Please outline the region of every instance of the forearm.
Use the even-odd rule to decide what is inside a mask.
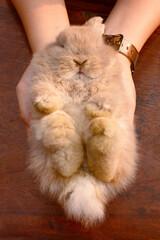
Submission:
[[[140,51],[142,47],[148,38],[152,33],[158,26],[160,23],[160,0],[118,0],[110,14],[105,23],[105,33],[108,34],[123,34],[127,40],[134,44],[138,51]]]
[[[52,41],[55,41],[56,38],[59,33],[69,26],[69,22],[67,12],[65,6],[65,4],[63,0],[49,0],[51,1],[45,0],[11,0],[17,11],[23,23],[28,39],[31,48],[33,52],[35,52],[42,48],[47,44]]]

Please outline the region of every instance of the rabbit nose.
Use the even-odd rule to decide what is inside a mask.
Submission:
[[[76,64],[76,66],[83,67],[85,66],[85,64],[88,60],[87,59],[82,62],[81,62],[77,60],[73,59],[73,62],[77,63]]]

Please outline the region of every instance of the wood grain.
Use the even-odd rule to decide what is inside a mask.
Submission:
[[[140,160],[139,169],[135,183],[125,192],[111,202],[107,208],[107,217],[104,223],[92,229],[85,229],[79,224],[67,219],[59,205],[40,194],[39,188],[34,181],[32,176],[26,169],[26,159],[27,147],[25,127],[20,118],[16,97],[15,87],[28,64],[31,58],[31,54],[21,22],[10,2],[5,0],[1,0],[0,3],[0,109],[0,240],[4,239],[21,240],[47,240],[51,239],[60,240],[98,240],[102,239],[113,240],[160,240],[160,133],[160,28],[157,29],[144,46],[141,52],[134,76],[137,93],[136,125],[139,142],[139,148]],[[87,1],[81,0],[75,1],[67,0],[66,3],[70,18],[72,24],[81,24],[90,13],[107,16],[112,8],[115,1]]]

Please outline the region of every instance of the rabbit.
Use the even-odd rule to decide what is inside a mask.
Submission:
[[[34,173],[40,184],[41,191],[48,194],[59,202],[68,217],[80,222],[86,226],[90,226],[102,222],[105,217],[105,207],[108,202],[133,181],[137,167],[137,148],[135,128],[127,119],[127,111],[123,97],[123,92],[117,78],[120,69],[116,59],[117,54],[112,47],[106,45],[102,37],[104,30],[104,25],[101,17],[95,17],[88,20],[83,26],[71,26],[59,34],[55,42],[48,44],[45,48],[34,54],[33,58],[31,62],[33,73],[29,94],[28,108],[31,112],[33,117],[30,128],[29,139],[29,167]]]

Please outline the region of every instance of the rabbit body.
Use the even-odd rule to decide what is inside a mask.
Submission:
[[[120,71],[116,59],[116,54],[112,48],[104,44],[102,37],[104,26],[101,18],[97,17],[89,20],[84,26],[72,26],[61,33],[58,37],[55,43],[51,43],[39,52],[35,54],[32,61],[33,77],[31,84],[30,99],[28,106],[31,111],[34,119],[31,123],[29,142],[30,146],[29,166],[34,172],[40,182],[41,190],[57,198],[59,203],[62,205],[67,215],[85,224],[92,224],[102,220],[105,215],[105,204],[114,196],[128,185],[134,177],[136,169],[136,140],[134,128],[127,120],[127,112],[123,98],[123,93],[116,77]]]

